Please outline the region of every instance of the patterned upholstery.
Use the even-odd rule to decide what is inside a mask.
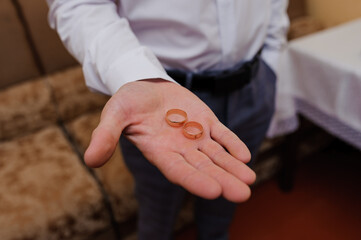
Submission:
[[[60,129],[54,125],[33,134],[0,143],[0,226],[0,240],[15,239],[86,239],[109,226],[109,216],[104,209],[103,197],[95,181],[84,167]]]
[[[90,140],[93,129],[97,126],[100,116],[100,112],[109,97],[91,92],[85,86],[81,68],[79,66],[37,79],[30,80],[0,91],[0,226],[0,240],[29,239],[67,239],[72,240],[93,239],[97,234],[116,227],[123,238],[136,238],[135,227],[137,204],[134,194],[134,183],[131,175],[124,164],[119,147],[111,158],[103,167],[94,170],[92,175],[83,163],[82,156]],[[193,220],[191,201],[188,201],[180,214],[176,229],[179,229]],[[116,226],[112,222],[112,218],[116,220]]]
[[[57,118],[55,106],[52,101],[51,91],[43,79],[38,79],[34,80],[31,80],[25,83],[0,91],[0,140],[9,139],[18,136],[40,129],[56,122]]]

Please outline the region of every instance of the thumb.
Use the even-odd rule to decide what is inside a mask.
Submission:
[[[86,164],[90,167],[100,167],[106,163],[110,158],[114,152],[119,140],[121,134],[126,125],[123,120],[124,116],[122,113],[121,108],[117,106],[116,101],[109,100],[102,112],[101,119],[98,125],[93,132],[90,143],[84,155],[84,159]]]

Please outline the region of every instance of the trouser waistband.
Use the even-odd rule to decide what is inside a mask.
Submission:
[[[180,84],[185,87],[193,91],[207,91],[215,93],[215,94],[220,93],[232,92],[233,91],[242,88],[249,83],[254,75],[257,71],[260,59],[261,50],[260,49],[253,59],[244,63],[239,67],[221,71],[208,72],[202,73],[189,73],[184,71],[176,70],[171,70],[167,71],[168,75]]]

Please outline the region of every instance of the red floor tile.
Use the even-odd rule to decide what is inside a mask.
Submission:
[[[331,146],[326,150],[311,157],[300,164],[296,172],[294,189],[289,193],[284,193],[280,191],[275,180],[270,180],[256,187],[250,200],[238,206],[235,218],[230,229],[231,240],[274,240],[303,240],[307,239],[328,240],[361,240],[361,153],[349,147],[341,145],[342,146]],[[190,240],[195,239],[195,228],[191,227],[177,236],[177,240],[183,239]]]

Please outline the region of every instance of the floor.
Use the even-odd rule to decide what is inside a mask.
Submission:
[[[288,193],[281,192],[278,187],[277,182],[273,179],[267,181],[254,188],[252,197],[249,201],[238,206],[235,218],[230,230],[230,240],[237,240],[284,240],[303,240],[307,239],[328,240],[361,240],[361,152],[339,141],[335,140],[321,151],[313,154],[299,164],[295,176],[295,184],[293,190]],[[190,226],[177,236],[176,240],[195,240],[195,226]]]

